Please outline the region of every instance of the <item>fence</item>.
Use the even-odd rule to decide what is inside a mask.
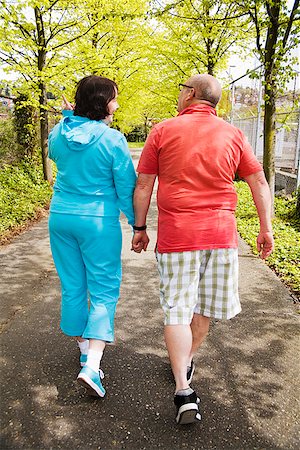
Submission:
[[[277,120],[276,127],[275,167],[293,172],[298,171],[299,157],[299,144],[298,140],[300,115],[298,111],[294,113],[279,113],[275,116]],[[258,159],[262,161],[263,155],[263,117],[253,116],[255,117],[242,118],[234,117],[233,123],[245,133]]]
[[[257,72],[258,78],[252,78],[247,74],[230,83],[230,87],[229,100],[231,105],[228,120],[243,131],[247,137],[255,153],[260,161],[262,161],[263,155],[263,123],[264,117],[262,97],[263,98],[262,78],[258,67]],[[285,94],[280,96],[277,100],[276,107],[277,111],[276,118],[276,131],[275,168],[297,174],[299,171],[300,143],[300,110],[296,108],[296,100],[299,99],[299,91],[297,88],[297,82],[299,82],[299,73],[297,77],[291,82]]]

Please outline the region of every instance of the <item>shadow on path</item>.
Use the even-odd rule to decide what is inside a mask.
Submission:
[[[139,256],[130,252],[131,231],[124,225],[123,281],[116,319],[116,344],[107,347],[103,361],[107,396],[100,400],[88,398],[83,388],[75,383],[79,369],[79,352],[72,340],[59,332],[60,291],[59,284],[49,251],[46,219],[1,251],[2,282],[1,286],[3,329],[1,336],[1,449],[14,450],[66,449],[73,450],[120,449],[211,450],[264,450],[295,450],[299,448],[299,406],[297,401],[299,397],[299,317],[295,314],[289,293],[266,265],[251,254],[248,247],[242,242],[240,252],[240,289],[243,313],[228,322],[214,321],[208,338],[196,359],[196,371],[192,385],[201,397],[202,423],[179,428],[175,423],[173,400],[174,386],[163,339],[163,319],[158,296],[158,278],[153,250],[155,241],[156,215],[152,206],[148,223],[152,239],[150,251]]]

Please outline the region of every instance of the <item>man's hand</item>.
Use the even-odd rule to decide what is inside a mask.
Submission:
[[[149,242],[149,238],[146,232],[147,231],[135,231],[134,234],[132,241],[132,250],[137,253],[141,253],[142,250],[146,251]]]
[[[274,246],[273,232],[260,232],[257,238],[257,249],[260,255],[261,260],[262,259],[266,259],[272,253]]]

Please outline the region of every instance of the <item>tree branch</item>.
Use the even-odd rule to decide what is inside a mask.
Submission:
[[[289,20],[284,36],[282,43],[283,48],[285,48],[290,34],[292,25],[295,18],[296,12],[299,7],[299,0],[295,0],[294,3],[290,16]]]
[[[56,50],[61,47],[65,46],[81,38],[86,35],[94,28],[104,19],[102,18],[90,27],[83,33],[72,38],[60,44],[53,47],[52,46],[52,50]]]

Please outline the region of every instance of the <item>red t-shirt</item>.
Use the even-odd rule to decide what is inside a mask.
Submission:
[[[205,104],[196,104],[185,109],[177,117],[164,121],[153,128],[145,144],[137,169],[139,173],[158,175],[157,203],[159,212],[157,250],[162,253],[221,248],[236,248],[238,244],[235,215],[237,196],[233,182],[236,172],[242,178],[263,170],[252,151],[251,147],[242,131],[217,117],[215,109]]]

